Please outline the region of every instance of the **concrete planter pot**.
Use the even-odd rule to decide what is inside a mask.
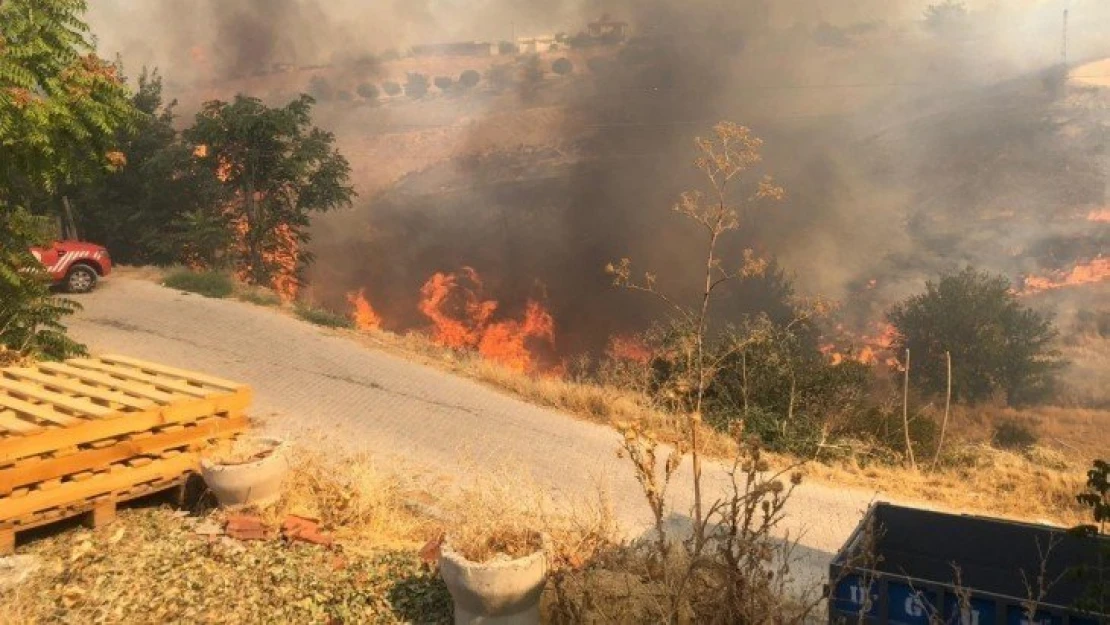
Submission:
[[[454,601],[455,625],[531,625],[540,623],[539,605],[549,569],[546,545],[535,553],[521,558],[498,560],[482,563],[472,562],[451,548],[449,540],[443,545],[439,562],[441,575]]]
[[[260,437],[253,440],[261,447],[270,447],[266,455],[258,459],[240,463],[224,462],[217,458],[201,458],[201,474],[208,487],[214,494],[222,507],[235,509],[250,505],[264,507],[277,501],[282,493],[282,484],[290,466],[288,455],[288,443],[280,439]]]

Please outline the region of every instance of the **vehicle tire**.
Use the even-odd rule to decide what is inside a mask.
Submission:
[[[92,291],[95,287],[99,277],[95,269],[87,265],[80,264],[72,267],[68,273],[65,282],[66,290],[70,293],[80,294]]]

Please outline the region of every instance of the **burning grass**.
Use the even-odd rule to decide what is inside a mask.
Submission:
[[[985,406],[974,409],[958,409],[953,412],[948,449],[936,471],[915,472],[876,459],[865,445],[849,445],[845,453],[824,457],[821,463],[809,463],[805,472],[820,482],[879,490],[889,496],[930,502],[954,509],[1069,522],[1080,511],[1073,498],[1088,460],[1110,447],[1110,411],[1044,407],[1022,410]],[[550,407],[605,425],[639,422],[655,432],[661,442],[671,444],[685,440],[686,421],[651,401],[627,373],[606,384],[570,376],[536,375],[483,357],[475,350],[453,350],[419,331],[402,335],[378,330],[348,333],[353,340],[474,379],[538,405]],[[1029,449],[1006,452],[989,445],[998,422],[1007,419],[1027,420],[1041,442]],[[730,438],[703,424],[699,435],[708,458],[729,458],[736,452]],[[324,320],[341,331],[352,326],[349,317],[302,308],[296,313]],[[613,349],[637,349],[628,340]],[[793,460],[783,457],[777,461],[785,465]]]
[[[475,270],[465,266],[456,274],[437,273],[430,277],[421,289],[420,311],[433,322],[432,339],[437,345],[458,350],[475,350],[484,358],[518,371],[535,372],[540,370],[542,354],[537,348],[544,346],[553,347],[555,342],[554,320],[538,301],[528,301],[523,319],[494,319],[500,303],[485,297],[481,278]]]

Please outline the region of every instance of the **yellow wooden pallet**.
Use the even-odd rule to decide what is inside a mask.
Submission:
[[[115,355],[70,360],[63,363],[41,363],[33,366],[0,369],[0,469],[24,458],[55,453],[97,441],[116,438],[168,425],[189,423],[211,415],[241,413],[251,402],[250,386],[205,375]]]
[[[41,482],[70,479],[105,470],[113,464],[141,457],[156,457],[170,451],[197,451],[220,439],[232,438],[249,428],[249,420],[244,414],[233,415],[212,415],[187,424],[177,424],[129,435],[116,439],[108,439],[45,456],[37,456],[21,460],[0,471],[0,505],[6,496],[23,496],[23,492]],[[0,520],[4,519],[4,511],[0,509]]]
[[[91,511],[94,525],[114,518],[115,503],[181,484],[198,469],[199,452],[213,441],[238,435],[249,426],[245,411],[251,400],[251,389],[246,385],[194,372],[114,355],[0,369],[0,556],[13,548],[15,532]]]
[[[0,506],[19,514],[18,518],[0,521],[0,556],[11,554],[14,550],[16,533],[87,513],[86,524],[92,527],[98,527],[114,520],[117,504],[169,489],[183,487],[188,479],[196,471],[197,453],[182,454],[178,453],[132,467],[124,466],[83,481],[69,483],[68,488],[60,487],[38,492],[33,496],[5,500],[0,497]]]

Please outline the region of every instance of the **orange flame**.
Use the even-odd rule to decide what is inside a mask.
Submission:
[[[1029,295],[1051,290],[1074,286],[1098,283],[1110,279],[1110,259],[1099,256],[1090,262],[1078,264],[1068,272],[1056,272],[1052,275],[1047,277],[1029,276],[1024,277],[1022,295]]]
[[[475,349],[482,357],[519,371],[533,372],[538,368],[537,355],[533,348],[537,342],[554,345],[554,320],[540,303],[529,300],[524,319],[493,322],[492,318],[498,307],[497,301],[483,299],[482,292],[483,287],[480,277],[474,269],[465,266],[458,274],[435,273],[422,287],[419,308],[433,323],[433,339],[437,344],[455,349]]]
[[[646,343],[637,337],[619,335],[611,337],[606,350],[606,354],[609,359],[645,365],[651,361],[653,355]]]
[[[435,273],[421,288],[420,311],[433,321],[435,333],[433,337],[437,344],[455,349],[474,348],[480,342],[482,333],[497,307],[497,303],[493,301],[482,301],[479,296],[482,284],[476,271],[465,266],[459,274]],[[460,284],[460,278],[468,282],[470,286]]]
[[[836,343],[828,343],[821,345],[819,349],[830,361],[834,365],[850,360],[869,365],[874,365],[882,362],[889,366],[898,366],[899,362],[892,350],[898,331],[888,323],[871,323],[874,332],[854,337],[841,326],[837,326],[837,331],[842,335],[841,339],[845,342],[862,345],[858,352],[852,353],[846,353],[839,351]]]
[[[1087,221],[1097,222],[1110,223],[1110,208],[1102,208],[1100,209],[1090,211],[1087,217]]]
[[[279,224],[272,229],[276,244],[272,248],[263,250],[262,259],[268,265],[274,268],[271,284],[267,285],[274,290],[285,303],[295,300],[300,288],[300,282],[297,275],[300,244],[292,227],[287,224]],[[234,237],[234,245],[239,261],[235,269],[236,277],[243,282],[249,282],[252,274],[252,267],[248,250],[247,239],[249,228],[246,218],[241,215],[231,217],[231,224]]]
[[[363,331],[378,330],[381,326],[382,321],[365,296],[365,289],[359,289],[357,292],[353,291],[347,294],[347,298],[352,307],[351,317],[357,329]]]

